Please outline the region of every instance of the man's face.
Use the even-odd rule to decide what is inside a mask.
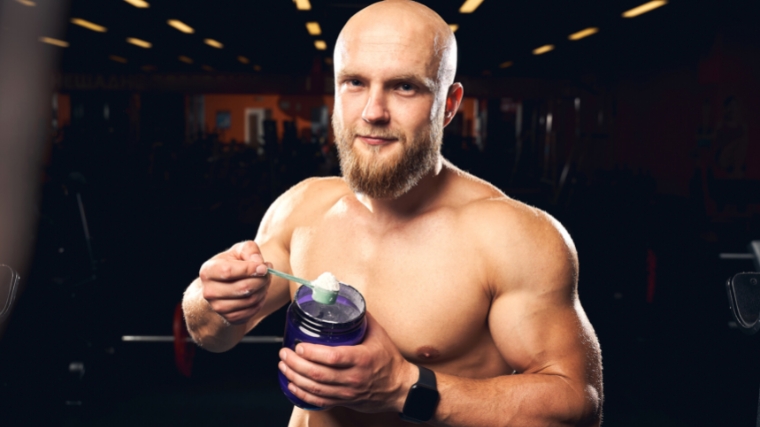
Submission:
[[[445,93],[441,94],[437,82],[438,63],[429,44],[414,39],[414,32],[397,27],[391,28],[378,25],[365,30],[348,34],[337,47],[335,56],[336,86],[335,106],[332,120],[343,174],[353,191],[378,199],[397,198],[411,189],[436,163],[441,144]]]

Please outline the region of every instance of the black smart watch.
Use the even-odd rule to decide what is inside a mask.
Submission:
[[[439,393],[437,389],[435,373],[428,369],[418,365],[419,371],[419,378],[416,383],[412,385],[409,391],[403,408],[403,412],[399,414],[402,420],[415,423],[420,423],[428,421],[432,419],[439,401],[440,397]]]

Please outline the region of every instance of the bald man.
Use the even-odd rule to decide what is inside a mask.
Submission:
[[[289,390],[302,400],[326,410],[309,412],[295,407],[289,426],[398,426],[413,422],[444,426],[599,426],[602,390],[600,346],[577,295],[578,262],[573,242],[562,226],[546,213],[513,200],[493,186],[458,169],[441,157],[442,130],[452,119],[463,97],[463,85],[454,82],[457,43],[446,23],[429,8],[407,0],[374,3],[351,18],[339,35],[334,54],[336,87],[333,120],[343,177],[304,180],[277,199],[265,215],[255,240],[239,243],[203,264],[199,277],[187,289],[183,303],[189,329],[197,344],[214,352],[230,349],[264,317],[291,301],[298,285],[266,274],[267,265],[311,280],[327,270],[359,290],[367,301],[368,332],[360,346],[332,347],[301,343],[294,350],[281,349],[279,367],[289,381]]]

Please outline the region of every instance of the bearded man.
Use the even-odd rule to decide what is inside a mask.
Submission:
[[[578,263],[573,241],[561,225],[546,213],[513,200],[489,184],[458,169],[441,157],[442,129],[453,119],[463,95],[463,85],[454,82],[457,43],[447,24],[431,9],[410,1],[386,1],[373,4],[354,15],[341,31],[334,53],[336,87],[333,123],[344,177],[309,179],[293,187],[275,201],[262,221],[255,241],[241,242],[205,262],[182,302],[191,335],[200,346],[212,351],[228,351],[263,318],[289,302],[298,286],[267,274],[267,266],[310,279],[328,270],[363,293],[367,306],[368,330],[363,342],[355,346],[331,347],[303,343],[281,350],[279,368],[288,379],[288,390],[303,401],[326,410],[309,412],[295,407],[289,426],[398,426],[411,421],[443,426],[599,426],[601,415],[602,387],[600,351],[596,337],[577,296]],[[422,401],[409,390],[422,383],[435,398]]]

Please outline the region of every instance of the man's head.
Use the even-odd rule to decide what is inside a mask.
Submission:
[[[452,85],[456,70],[457,47],[453,33],[445,22],[434,12],[421,4],[404,0],[389,0],[373,4],[354,15],[344,27],[338,38],[334,54],[336,89],[333,123],[343,174],[353,191],[378,199],[396,198],[410,190],[438,162],[443,128],[453,118],[462,96],[461,84]]]

